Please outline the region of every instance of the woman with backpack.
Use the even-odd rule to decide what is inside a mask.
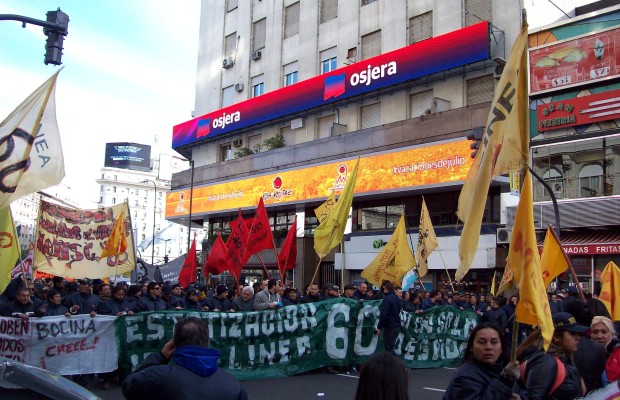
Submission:
[[[496,325],[488,323],[480,323],[471,332],[466,347],[464,357],[465,362],[455,373],[442,400],[504,400],[513,398],[513,386],[520,373],[517,361],[502,369],[501,360],[503,335]]]
[[[578,325],[572,314],[565,312],[553,313],[554,332],[551,343],[546,352],[544,351],[541,330],[536,330],[518,347],[517,357],[521,366],[521,373],[518,392],[522,399],[532,400],[543,399],[570,400],[584,395],[584,386],[578,370],[573,361],[572,355],[577,349],[579,342],[579,333],[586,331],[587,327]]]

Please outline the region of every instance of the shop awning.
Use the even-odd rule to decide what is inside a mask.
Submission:
[[[609,230],[603,231],[587,231],[567,232],[561,234],[561,240],[562,246],[568,255],[597,255],[620,254],[620,232]],[[544,239],[537,243],[542,249]]]

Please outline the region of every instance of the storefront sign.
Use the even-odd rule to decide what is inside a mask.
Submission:
[[[563,245],[563,248],[568,255],[601,255],[616,254],[620,254],[620,244],[611,244],[607,245]]]
[[[348,160],[273,173],[193,188],[192,214],[255,207],[262,196],[266,205],[314,200],[325,198],[335,189],[338,193],[343,189],[348,173],[354,166],[357,159]],[[397,191],[414,187],[428,186],[464,180],[473,162],[470,156],[470,141],[458,139],[425,146],[413,147],[361,157],[355,192],[357,194]],[[166,218],[189,214],[189,201],[190,189],[168,193],[166,203]]]
[[[489,59],[489,24],[485,21],[462,29],[412,44],[403,48],[370,58],[265,94],[201,116],[175,126],[173,130],[172,148],[176,149],[199,141],[211,139],[216,136],[260,123],[311,109],[431,74],[476,62]]]
[[[555,43],[530,50],[529,54],[530,66],[530,77],[531,87],[530,91],[532,95],[612,78],[620,75],[620,28],[616,27],[577,38]]]
[[[257,312],[223,313],[179,311],[149,312],[133,316],[120,317],[117,326],[117,341],[120,345],[119,366],[126,372],[135,369],[148,354],[160,351],[164,344],[171,339],[174,325],[179,318],[193,316],[206,320],[210,328],[210,347],[220,349],[222,354],[218,364],[241,380],[294,375],[326,366],[361,365],[372,355],[383,350],[383,342],[374,333],[378,322],[380,301],[360,301],[340,298],[321,302],[288,306],[274,310]],[[470,330],[477,325],[477,314],[446,306],[432,308],[421,314],[401,312],[401,328],[395,350],[410,368],[438,368],[460,364]]]
[[[620,119],[620,90],[612,91],[568,99],[538,105],[537,109],[538,119],[538,131],[540,132],[567,127],[579,125],[595,123],[601,121]]]

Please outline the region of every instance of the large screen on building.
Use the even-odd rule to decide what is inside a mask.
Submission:
[[[116,143],[106,143],[105,161],[104,163],[105,167],[110,167],[144,171],[150,171],[150,165],[151,147],[148,145],[126,142],[120,142]]]
[[[275,172],[193,188],[192,214],[206,213],[255,207],[262,196],[266,205],[309,202],[326,198],[334,190],[338,193],[343,189],[349,175],[354,168],[357,158],[348,158],[337,161]],[[470,141],[460,139],[424,145],[365,155],[361,157],[354,195],[367,195],[381,193],[391,193],[418,188],[436,187],[464,180],[472,164]],[[171,218],[189,214],[190,189],[168,192],[166,203],[166,217]]]
[[[490,58],[489,25],[487,21],[432,38],[374,57],[370,58],[265,94],[198,117],[173,127],[172,147],[175,149],[254,125],[333,103],[432,74]]]

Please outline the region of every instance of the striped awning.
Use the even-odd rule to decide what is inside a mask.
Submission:
[[[620,254],[620,231],[616,230],[598,230],[596,231],[586,231],[562,232],[560,240],[563,248],[568,255]],[[543,247],[544,238],[538,242],[539,247]]]

